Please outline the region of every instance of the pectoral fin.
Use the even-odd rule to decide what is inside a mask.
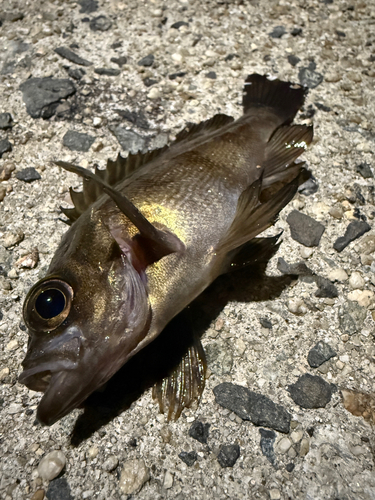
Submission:
[[[150,223],[130,200],[124,195],[108,184],[97,175],[84,168],[62,161],[57,161],[55,164],[67,170],[77,174],[88,180],[91,180],[98,184],[105,193],[110,196],[120,210],[139,230],[141,239],[146,241],[151,251],[154,261],[174,252],[183,252],[185,249],[185,245],[178,237],[166,230],[160,230]]]
[[[168,377],[157,383],[153,388],[153,398],[158,400],[161,413],[166,414],[168,420],[177,420],[185,407],[190,407],[195,400],[198,404],[205,386],[206,361],[204,350],[199,339],[195,338],[194,343],[188,350],[179,364]]]

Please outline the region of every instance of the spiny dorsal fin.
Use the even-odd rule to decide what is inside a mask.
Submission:
[[[210,132],[215,131],[230,123],[234,122],[234,118],[224,114],[216,114],[215,116],[205,121],[201,122],[197,124],[192,123],[188,123],[184,129],[179,132],[176,136],[175,143],[180,142],[186,139],[191,140],[197,135],[203,132]]]

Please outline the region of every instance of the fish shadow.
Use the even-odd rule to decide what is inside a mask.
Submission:
[[[276,238],[266,238],[273,241],[261,249],[262,253],[253,264],[219,277],[198,297],[185,309],[172,320],[158,337],[130,360],[107,383],[105,388],[90,395],[83,404],[84,411],[77,419],[70,438],[72,446],[77,446],[117,416],[128,409],[144,392],[169,375],[179,363],[197,336],[202,336],[229,301],[246,302],[255,302],[275,299],[295,279],[296,275],[285,275],[274,277],[265,275],[267,263],[276,252],[279,245]]]

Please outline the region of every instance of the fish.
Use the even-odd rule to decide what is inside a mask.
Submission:
[[[292,123],[306,96],[307,89],[299,85],[252,73],[246,78],[243,90],[243,115],[238,119],[220,113],[198,124],[187,124],[170,145],[156,150],[108,160],[106,168],[93,171],[60,160],[55,164],[83,178],[83,192],[69,190],[75,208],[61,208],[71,226],[64,235],[51,262],[46,276],[31,288],[24,301],[23,318],[30,337],[19,382],[32,390],[44,393],[38,405],[37,418],[42,424],[51,425],[79,406],[95,391],[103,387],[125,363],[159,336],[168,323],[194,300],[219,276],[250,264],[260,240],[259,235],[276,222],[279,213],[293,198],[299,186],[309,178],[309,172],[298,158],[313,140],[313,126]],[[184,408],[198,402],[204,389],[206,360],[200,339],[196,338],[172,373],[156,386],[154,394],[162,411],[167,413],[168,419],[176,419]]]

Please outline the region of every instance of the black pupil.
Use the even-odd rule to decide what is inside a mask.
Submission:
[[[53,318],[57,316],[64,310],[66,301],[64,294],[60,290],[56,289],[48,289],[41,293],[36,300],[35,304],[35,308],[37,312],[41,317],[45,319],[49,319]]]

